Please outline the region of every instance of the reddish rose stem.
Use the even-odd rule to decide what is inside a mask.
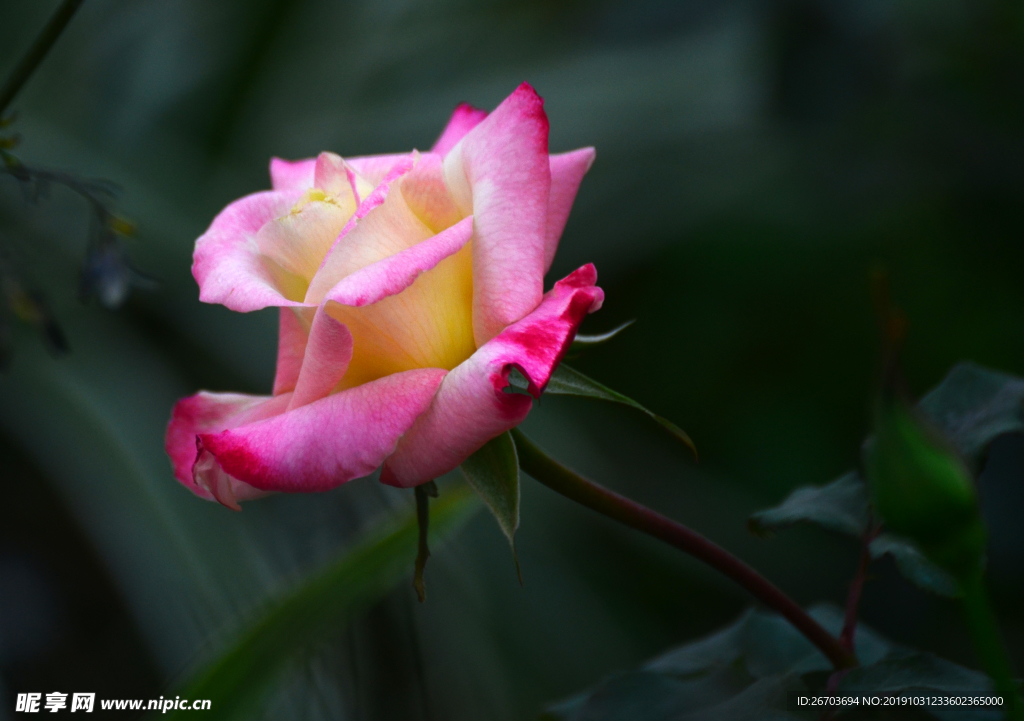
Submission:
[[[742,561],[696,532],[629,499],[615,493],[581,476],[549,457],[517,429],[512,431],[522,470],[556,492],[591,509],[669,544],[706,563],[733,580],[764,604],[778,612],[825,655],[837,670],[858,666],[856,657],[780,589]]]
[[[855,653],[855,635],[859,606],[867,576],[868,567],[871,561],[870,545],[879,532],[875,528],[866,532],[863,539],[862,550],[855,574],[850,584],[846,605],[844,623],[839,640],[851,653]]]

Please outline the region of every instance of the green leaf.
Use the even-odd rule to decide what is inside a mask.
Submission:
[[[490,441],[463,462],[460,468],[468,482],[481,498],[492,513],[510,544],[515,557],[515,533],[519,525],[520,487],[519,478],[519,464],[515,446],[510,433],[505,432]],[[516,557],[517,571],[520,566]]]
[[[576,335],[570,347],[570,352],[577,352],[593,346],[600,345],[612,339],[635,322],[634,320],[630,320],[603,334],[589,335]]]
[[[758,535],[765,535],[801,522],[813,523],[834,531],[858,537],[862,537],[867,532],[870,519],[867,490],[863,481],[856,472],[851,472],[824,486],[798,488],[778,506],[752,514],[748,522],[751,530]]]
[[[870,545],[870,554],[876,559],[886,554],[891,556],[903,576],[923,589],[948,597],[958,597],[963,593],[951,575],[927,559],[923,553],[910,541],[894,534],[884,533],[875,538]]]
[[[984,674],[961,666],[930,654],[903,648],[896,648],[880,661],[854,669],[845,676],[839,686],[837,693],[841,695],[859,696],[866,695],[919,696],[930,695],[953,696],[994,696],[994,691],[991,682]],[[998,707],[969,709],[937,706],[928,706],[921,709],[940,719],[1001,719],[1004,715]]]
[[[552,375],[544,392],[559,395],[568,395],[595,398],[628,406],[641,411],[665,428],[688,447],[697,457],[697,451],[691,438],[680,428],[666,419],[662,418],[630,398],[599,383],[563,363],[558,366]]]
[[[989,446],[994,439],[1003,434],[1024,432],[1024,379],[984,368],[972,363],[961,363],[954,367],[942,382],[920,401],[919,407],[960,451],[971,466],[976,470],[983,464]]]
[[[325,637],[339,632],[356,616],[384,596],[410,573],[416,551],[417,527],[415,518],[411,513],[398,524],[376,532],[324,571],[305,581],[296,589],[276,601],[237,638],[223,654],[196,674],[179,692],[183,698],[213,700],[212,710],[203,717],[218,720],[249,718],[272,689],[277,678],[295,659]],[[466,521],[477,507],[476,499],[467,487],[450,487],[431,509],[431,532],[435,542],[450,535]]]
[[[611,676],[591,689],[548,708],[542,718],[551,721],[706,721],[730,719],[790,719],[795,695],[824,695],[832,667],[824,656],[779,615],[768,611],[752,608],[731,625],[707,637],[676,648],[632,671]],[[891,695],[993,696],[993,688],[985,675],[931,655],[895,645],[861,624],[857,628],[855,643],[861,666],[847,673],[837,693],[857,697]],[[970,719],[979,721],[1000,718],[989,709],[968,709],[931,706],[918,709],[939,719]],[[835,606],[823,605],[810,609],[809,613],[830,632],[838,634],[844,622],[844,612]]]
[[[638,670],[607,679],[589,691],[549,707],[544,718],[554,721],[602,721],[637,719],[697,721],[707,719],[788,719],[786,699],[792,699],[804,676],[829,671],[832,667],[828,660],[781,616],[765,610],[751,609],[729,626],[709,636],[673,649],[645,664]],[[869,629],[862,626],[857,630],[856,642],[861,662],[874,663],[884,658],[891,648],[889,643]],[[844,619],[844,612],[835,606],[823,605],[812,608],[809,613],[829,631],[838,634]]]

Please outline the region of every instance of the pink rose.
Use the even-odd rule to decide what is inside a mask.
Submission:
[[[520,423],[533,405],[530,396],[505,392],[513,367],[524,374],[536,399],[570,344],[584,315],[599,308],[603,299],[593,265],[585,265],[543,293],[543,283],[579,185],[595,156],[593,148],[548,155],[548,123],[541,98],[525,82],[491,114],[461,104],[431,151],[344,159],[331,153],[300,161],[271,160],[272,190],[251,194],[228,205],[195,244],[193,272],[202,300],[245,313],[271,306],[281,307],[277,372],[271,397],[201,392],[176,404],[165,440],[176,477],[196,494],[238,510],[238,502],[273,492],[321,492],[382,467],[381,481],[395,486],[412,487],[452,470],[486,442]]]

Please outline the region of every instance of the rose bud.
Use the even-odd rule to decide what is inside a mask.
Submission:
[[[201,392],[176,404],[165,441],[177,478],[196,494],[237,510],[238,502],[272,492],[321,492],[380,468],[383,483],[414,487],[453,469],[492,438],[521,423],[533,405],[531,396],[504,392],[513,368],[522,373],[536,399],[568,348],[583,317],[599,308],[603,299],[592,264],[581,267],[545,294],[542,286],[580,183],[595,157],[593,148],[548,155],[548,123],[541,98],[525,83],[489,114],[460,105],[431,151],[344,159],[331,153],[296,162],[271,160],[272,190],[243,197],[225,208],[196,242],[193,270],[203,300],[241,312],[280,307],[280,332],[276,375],[271,396]]]

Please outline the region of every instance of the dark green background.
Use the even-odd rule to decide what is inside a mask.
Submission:
[[[16,103],[23,162],[112,179],[124,189],[117,207],[140,228],[128,247],[136,267],[161,281],[114,313],[76,300],[77,268],[85,248],[87,212],[80,200],[58,188],[36,205],[26,202],[13,179],[0,177],[0,243],[11,268],[44,290],[70,342],[71,355],[52,359],[28,326],[14,327],[14,360],[0,380],[0,715],[7,718],[17,691],[93,690],[105,698],[158,696],[272,595],[332,558],[365,528],[410,506],[411,496],[363,479],[325,495],[262,499],[237,515],[193,497],[175,483],[161,447],[172,402],[198,388],[268,393],[273,373],[276,318],[269,310],[245,316],[201,304],[189,269],[193,241],[226,202],[265,186],[269,156],[304,157],[328,149],[347,155],[429,148],[457,101],[490,109],[525,79],[546,98],[553,151],[596,145],[597,161],[583,184],[549,282],[587,261],[596,262],[608,302],[583,328],[594,333],[635,317],[636,325],[574,364],[686,428],[702,452],[699,466],[640,416],[584,400],[543,398],[524,428],[557,457],[711,536],[753,563],[802,602],[842,599],[858,553],[853,543],[807,528],[764,542],[746,533],[745,517],[801,484],[827,482],[856,464],[875,375],[878,348],[867,284],[872,269],[884,267],[911,325],[904,362],[911,388],[920,395],[963,358],[1024,376],[1024,204],[1024,13],[1016,3],[987,0],[799,0],[469,1],[89,0]],[[519,548],[526,586],[520,588],[500,531],[483,513],[430,560],[427,604],[417,608],[404,587],[289,677],[267,718],[435,719],[529,719],[550,702],[733,619],[749,601],[735,586],[673,551],[582,511],[525,478]],[[1024,668],[1024,443],[999,441],[981,487],[992,538],[990,581],[1017,668]],[[864,619],[890,637],[977,666],[954,606],[909,586],[883,561],[865,592]],[[0,74],[12,66],[57,3],[7,0],[0,7]]]

